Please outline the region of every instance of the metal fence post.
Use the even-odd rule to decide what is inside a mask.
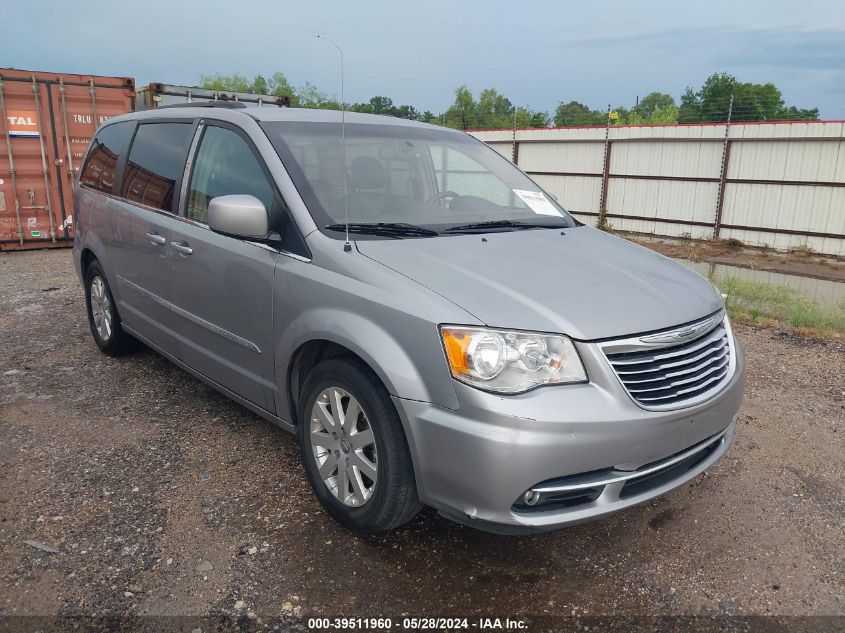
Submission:
[[[515,166],[518,161],[518,148],[516,138],[516,132],[517,110],[516,106],[514,106],[513,115],[512,138],[512,162]]]
[[[598,228],[606,228],[607,201],[608,195],[609,173],[611,150],[611,143],[609,138],[611,106],[609,103],[608,107],[604,151],[602,181],[602,185],[600,198]]]
[[[732,117],[732,112],[734,97],[731,93],[725,130],[719,187],[718,191],[716,212],[714,222],[714,230],[713,239],[719,239],[722,220],[724,201],[725,186],[731,146],[729,138],[729,134]]]

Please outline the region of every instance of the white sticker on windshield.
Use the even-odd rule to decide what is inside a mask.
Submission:
[[[559,210],[546,198],[543,193],[524,190],[513,190],[516,195],[536,214],[556,216],[562,216]]]

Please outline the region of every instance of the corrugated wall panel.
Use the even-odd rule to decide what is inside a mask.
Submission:
[[[845,188],[763,184],[728,183],[726,187],[723,224],[845,235]],[[845,240],[832,238],[722,228],[722,237],[737,239],[751,245],[772,247],[779,249],[809,248],[815,251],[836,255],[845,255]]]
[[[769,179],[778,180],[783,178],[788,152],[786,143],[761,142],[747,141],[732,144],[727,176],[729,178],[761,179],[765,176]]]
[[[579,212],[598,213],[600,200],[601,178],[567,176],[531,176],[547,192],[555,196],[559,203],[571,212],[575,213]],[[582,217],[578,219],[587,222]],[[591,223],[595,223],[594,219]]]
[[[626,215],[704,222],[714,222],[714,208],[718,191],[718,183],[704,182],[665,181],[634,179],[612,178],[610,182],[607,209],[609,214]]]
[[[590,143],[567,142],[565,143],[520,143],[518,161],[520,168],[526,171],[544,171],[588,173],[602,174],[604,149],[602,144]]]
[[[611,174],[622,174],[697,178],[702,177],[718,178],[721,170],[722,144],[718,142],[693,142],[689,143],[671,142],[666,143],[630,141],[613,145],[611,156]]]
[[[845,140],[790,142],[750,141],[732,144],[728,174],[729,178],[776,180],[798,180],[818,182],[845,182]]]
[[[500,154],[509,160],[512,160],[512,155],[513,147],[512,143],[498,142],[492,142],[487,144]]]

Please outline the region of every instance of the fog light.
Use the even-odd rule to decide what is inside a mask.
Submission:
[[[524,495],[524,500],[527,505],[531,506],[535,505],[539,502],[540,498],[540,493],[533,490],[528,490]]]

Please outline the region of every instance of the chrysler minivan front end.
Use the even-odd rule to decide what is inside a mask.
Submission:
[[[578,371],[589,378],[563,387],[540,388],[509,395],[479,389],[464,383],[455,384],[460,406],[456,411],[417,401],[394,399],[410,431],[422,498],[453,520],[494,532],[513,533],[543,531],[598,518],[665,493],[703,472],[725,453],[735,433],[736,414],[742,398],[744,379],[743,356],[722,310],[699,322],[649,337],[661,338],[659,344],[645,336],[596,342],[574,341],[572,345],[581,363]],[[479,361],[489,367],[490,359]]]

